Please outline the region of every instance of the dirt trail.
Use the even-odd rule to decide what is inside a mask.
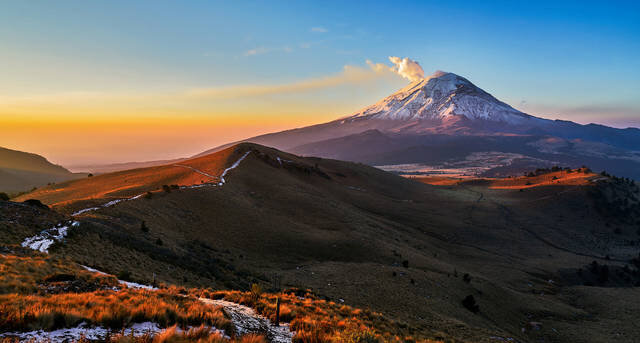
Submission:
[[[278,326],[273,325],[270,320],[256,313],[255,310],[246,306],[223,300],[216,300],[205,298],[198,299],[206,304],[220,306],[230,315],[231,319],[235,326],[238,335],[243,335],[249,333],[265,334],[268,341],[274,343],[291,343],[294,333],[289,330],[289,324],[281,324]]]
[[[179,164],[173,164],[173,166],[185,168],[190,169],[195,172],[216,180],[219,178],[217,177],[207,173],[193,167],[185,165]]]

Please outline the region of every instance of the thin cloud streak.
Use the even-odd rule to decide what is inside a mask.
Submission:
[[[194,89],[187,92],[188,96],[199,98],[226,99],[243,97],[248,96],[260,96],[303,92],[335,87],[347,84],[362,84],[383,78],[397,78],[396,74],[392,71],[390,67],[384,64],[367,61],[368,68],[348,65],[344,66],[342,72],[334,75],[304,80],[285,84],[263,85],[245,85],[222,87]]]

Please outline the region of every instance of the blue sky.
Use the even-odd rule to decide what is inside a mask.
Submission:
[[[74,94],[72,101],[80,94],[107,95],[101,102],[111,106],[110,99],[124,94],[146,96],[220,87],[285,85],[340,74],[347,65],[367,69],[366,61],[389,64],[388,56],[408,57],[419,62],[427,74],[437,70],[449,71],[463,76],[500,99],[526,112],[546,117],[623,126],[640,126],[640,20],[640,6],[637,2],[532,1],[406,1],[402,2],[344,1],[305,2],[301,1],[188,1],[8,1],[0,4],[0,101],[16,102]],[[198,113],[215,119],[220,114],[212,108],[224,108],[227,115],[240,106],[247,110],[232,114],[238,118],[248,111],[259,112],[260,105],[282,106],[293,125],[309,124],[348,114],[400,88],[405,80],[384,78],[376,81],[349,82],[289,94],[262,96],[249,106],[245,97],[198,103]],[[176,116],[185,115],[195,105],[171,102]],[[155,107],[137,102],[130,107],[153,112]],[[50,116],[57,116],[66,109],[58,103]],[[268,122],[273,109],[261,118]],[[85,106],[86,115],[97,115]],[[13,115],[4,111],[0,116]]]

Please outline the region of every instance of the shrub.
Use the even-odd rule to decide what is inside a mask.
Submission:
[[[93,177],[93,175],[94,174],[90,173],[86,176],[89,177]]]
[[[254,282],[251,286],[251,295],[253,299],[256,303],[261,296],[262,294],[262,288],[259,284],[255,283]]]
[[[363,331],[357,330],[350,330],[343,332],[340,336],[340,342],[349,343],[379,343],[380,340],[372,331],[368,330]]]
[[[131,281],[131,275],[130,271],[125,269],[125,270],[120,271],[117,276],[119,280]]]
[[[467,273],[466,272],[463,276],[463,281],[467,283],[470,283],[471,281],[471,276]]]
[[[462,304],[463,306],[474,314],[479,312],[479,306],[476,302],[475,297],[474,299],[473,295],[468,295],[463,299]]]
[[[25,200],[23,203],[30,206],[48,210],[50,208],[46,205],[45,205],[40,201],[36,199],[27,199],[29,200]]]
[[[162,188],[164,192],[169,193],[171,192],[171,187],[168,185],[163,185]]]
[[[0,192],[0,200],[4,201],[8,201],[10,199],[8,195],[6,193],[2,192]]]
[[[142,221],[140,227],[140,229],[141,231],[146,233],[149,232],[149,228],[146,226],[146,222],[144,221]]]
[[[144,196],[145,199],[151,199],[153,196],[153,192],[152,194],[149,190]]]
[[[404,260],[402,263],[402,264],[404,268],[408,268],[409,266],[409,262],[408,260]]]
[[[160,246],[164,245],[163,244],[163,241],[159,238],[156,240],[156,244]]]

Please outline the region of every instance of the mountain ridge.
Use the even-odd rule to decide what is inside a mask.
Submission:
[[[61,166],[51,163],[44,157],[37,154],[4,148],[0,147],[0,192],[17,192],[26,191],[32,188],[41,186],[55,182],[59,182],[82,177],[88,175],[81,173],[73,173]]]

